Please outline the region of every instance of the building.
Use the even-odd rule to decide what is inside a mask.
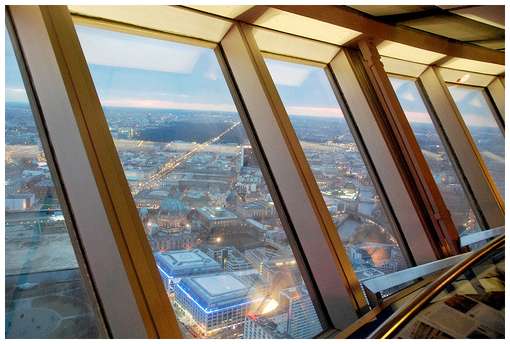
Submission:
[[[5,199],[5,338],[63,338],[283,338],[364,337],[376,326],[393,331],[382,337],[504,337],[505,131],[505,6],[461,4],[443,5],[236,5],[90,6],[6,5],[5,9]],[[425,293],[414,292],[423,287],[433,294],[451,290],[460,279],[491,288],[477,288],[478,295],[451,295],[429,304]],[[382,303],[371,314],[358,288],[361,282]],[[439,310],[428,324],[419,316],[428,305]],[[455,333],[461,320],[481,321],[463,333]],[[490,262],[490,276],[479,276],[483,262]],[[457,259],[460,264],[429,276],[431,270],[441,269]],[[396,286],[390,274],[397,270],[404,279]],[[408,301],[420,307],[396,309]],[[376,311],[377,324],[365,322]],[[399,324],[390,324],[402,314],[407,318]],[[379,278],[384,284],[370,283],[363,279]]]
[[[167,198],[160,202],[160,207],[159,212],[157,217],[157,221],[158,225],[162,228],[169,228],[181,227],[185,226],[188,222],[187,215],[190,209],[178,199],[171,198]]]
[[[193,248],[193,244],[195,240],[196,234],[191,232],[190,228],[180,228],[177,230],[172,230],[160,229],[157,224],[152,224],[151,228],[157,227],[157,230],[151,230],[148,237],[153,245],[153,249],[159,251],[189,250]]]
[[[181,277],[195,275],[217,272],[221,271],[221,265],[209,256],[199,249],[194,249],[190,250],[185,250],[171,251],[155,254],[156,262],[162,278],[164,280],[166,288],[170,291],[173,291],[175,284]]]
[[[197,208],[194,214],[194,219],[200,223],[206,230],[212,231],[218,229],[223,229],[235,226],[239,226],[240,220],[238,216],[229,210],[219,207],[214,208],[208,207]]]
[[[35,195],[32,193],[17,193],[19,194],[14,194],[6,196],[5,201],[5,210],[27,210],[33,207],[35,202]]]
[[[261,219],[272,218],[277,216],[276,210],[273,202],[269,202],[261,200],[245,203],[240,207],[239,206],[239,211],[241,215],[247,218],[257,219]]]
[[[187,316],[189,320],[198,331],[200,336],[207,337],[218,335],[220,331],[232,331],[242,333],[242,326],[244,322],[246,313],[263,300],[263,289],[258,290],[253,287],[235,274],[228,272],[221,273],[188,277],[184,278],[176,285],[175,292],[175,302],[178,307],[182,309]]]
[[[250,146],[242,146],[242,167],[258,167],[258,162],[257,162],[255,154],[252,147]]]
[[[232,271],[247,270],[252,268],[251,264],[247,261],[239,250],[232,246],[221,247],[210,245],[205,248],[205,252],[219,263],[225,271]]]
[[[297,286],[285,289],[280,292],[280,307],[287,309],[287,333],[293,338],[311,338],[322,332],[322,326],[317,315],[312,301],[304,284],[302,284]]]
[[[279,324],[273,318],[264,316],[264,315],[247,314],[245,319],[244,328],[243,339],[282,339],[289,338],[287,334]]]

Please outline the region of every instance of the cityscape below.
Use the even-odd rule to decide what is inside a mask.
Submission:
[[[185,337],[232,338],[310,338],[320,333],[323,328],[302,277],[252,148],[249,143],[236,113],[178,110],[119,108],[105,108],[105,113],[127,178],[166,290]],[[407,264],[389,227],[385,213],[355,144],[343,119],[297,116],[290,116],[356,273],[360,281],[404,268]],[[8,104],[6,126],[6,218],[7,282],[23,275],[78,269],[48,168],[28,105]],[[459,208],[451,212],[468,220],[460,232],[474,230],[472,215]],[[18,264],[36,244],[37,249],[29,264]],[[453,179],[443,175],[435,176],[438,183],[447,183]],[[420,140],[425,139],[428,128],[424,125]],[[448,185],[453,193],[460,185]],[[432,151],[439,163],[444,158]],[[432,150],[436,143],[429,142],[427,146]],[[11,306],[16,306],[16,300],[11,300]],[[64,249],[54,250],[60,244]]]

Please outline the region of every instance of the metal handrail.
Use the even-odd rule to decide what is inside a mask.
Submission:
[[[460,238],[460,247],[466,247],[475,243],[481,242],[481,241],[494,238],[505,233],[505,228],[506,227],[503,226],[494,228],[473,233],[468,235],[462,236]]]
[[[471,252],[467,258],[457,264],[447,271],[427,288],[391,316],[380,326],[376,330],[370,334],[369,338],[377,338],[384,339],[389,338],[400,329],[411,319],[438,294],[471,266],[482,259],[493,250],[504,244],[506,236],[502,235],[493,240],[477,251]]]
[[[471,252],[461,254],[409,268],[367,280],[362,282],[364,288],[368,299],[372,307],[382,302],[383,298],[381,294],[382,291],[405,284],[432,274],[450,267],[465,259]]]
[[[471,253],[467,253],[461,254],[443,259],[423,264],[370,279],[362,282],[365,293],[370,304],[373,307],[382,302],[383,298],[382,292],[384,291],[424,277],[448,268],[456,264],[467,257]],[[504,226],[473,233],[461,237],[461,247],[465,247],[489,239],[496,237],[504,233]]]

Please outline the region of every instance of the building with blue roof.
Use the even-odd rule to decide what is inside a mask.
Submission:
[[[192,322],[196,324],[201,331],[203,335],[208,337],[214,335],[223,330],[232,330],[238,327],[240,332],[242,332],[242,327],[247,311],[256,307],[258,303],[262,302],[265,289],[254,288],[250,283],[231,272],[223,272],[214,274],[187,277],[182,279],[175,287],[175,302],[180,307],[191,317]]]
[[[159,253],[155,255],[156,262],[161,275],[165,283],[166,288],[173,292],[175,282],[182,277],[195,275],[208,274],[221,271],[222,269],[221,265],[212,258],[199,249],[194,249],[190,250],[178,250]]]

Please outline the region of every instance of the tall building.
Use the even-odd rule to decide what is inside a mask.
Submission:
[[[243,339],[283,339],[288,338],[286,331],[286,326],[279,326],[278,320],[264,315],[247,314],[245,320],[244,328]]]
[[[317,315],[312,301],[304,284],[285,289],[280,292],[280,306],[278,307],[286,308],[288,316],[287,317],[287,333],[293,338],[310,338],[322,332],[322,326]]]
[[[165,284],[166,288],[170,291],[174,290],[175,283],[179,281],[181,277],[202,274],[217,272],[221,271],[221,265],[202,251],[199,249],[193,249],[191,250],[180,250],[157,253],[155,255],[156,262],[161,276]]]
[[[216,336],[225,331],[232,333],[242,334],[245,316],[250,309],[256,307],[263,299],[264,288],[257,289],[230,271],[221,273],[188,277],[184,278],[176,285],[175,294],[175,303],[186,315],[185,317],[199,336],[207,337]]]

